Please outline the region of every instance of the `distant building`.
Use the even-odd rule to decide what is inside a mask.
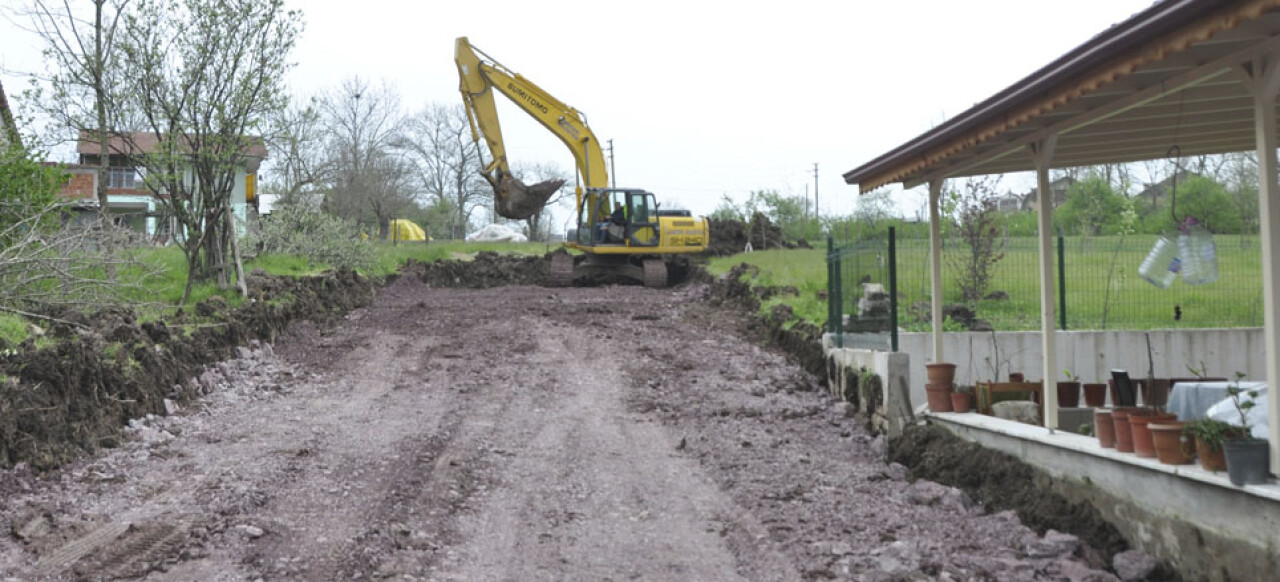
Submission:
[[[108,142],[109,170],[107,180],[108,210],[119,225],[124,225],[150,240],[165,240],[173,235],[177,226],[173,217],[164,212],[164,207],[143,184],[142,168],[135,167],[131,162],[132,158],[152,152],[160,143],[154,134],[138,132],[130,135],[128,140],[115,135]],[[97,209],[98,164],[102,154],[100,144],[83,133],[77,145],[78,163],[66,166],[71,178],[62,186],[61,195],[65,198],[81,202],[79,207]],[[251,209],[257,207],[256,174],[261,162],[268,156],[265,146],[258,140],[242,154],[231,194],[231,207],[241,225]]]
[[[1050,182],[1050,192],[1054,208],[1060,207],[1066,202],[1069,189],[1079,181],[1069,176],[1063,176]],[[1039,196],[1038,187],[1033,187],[1025,196],[1027,210],[1039,211]]]
[[[1198,173],[1186,170],[1180,170],[1164,179],[1152,184],[1146,184],[1142,190],[1133,197],[1140,203],[1152,209],[1158,208],[1173,187],[1195,177],[1203,177]]]

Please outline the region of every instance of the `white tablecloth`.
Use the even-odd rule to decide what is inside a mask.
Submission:
[[[1179,420],[1190,421],[1208,417],[1239,425],[1240,417],[1226,390],[1236,382],[1179,382],[1174,385],[1169,398],[1168,411],[1177,414]],[[1259,438],[1267,438],[1267,386],[1265,382],[1247,382],[1243,381],[1238,384],[1243,391],[1258,391],[1255,406],[1247,412],[1254,435]],[[1249,395],[1244,393],[1241,397],[1242,402],[1250,399]]]

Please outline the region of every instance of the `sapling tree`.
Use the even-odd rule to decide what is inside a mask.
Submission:
[[[999,228],[1000,215],[995,198],[999,177],[979,177],[966,180],[960,190],[950,192],[947,198],[947,213],[953,218],[955,231],[964,247],[964,253],[947,253],[948,260],[956,272],[963,300],[968,302],[980,300],[986,295],[997,264],[1005,255],[1006,240]]]

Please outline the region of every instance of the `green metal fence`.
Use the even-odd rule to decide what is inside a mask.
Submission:
[[[1219,235],[1215,237],[1219,278],[1215,283],[1192,286],[1179,279],[1163,290],[1139,277],[1137,268],[1159,237],[1150,235],[1098,237],[1055,237],[1053,250],[1058,328],[1079,330],[1240,327],[1254,327],[1263,325],[1260,246],[1257,235]],[[828,251],[830,330],[839,330],[842,318],[848,317],[846,332],[883,334],[878,345],[887,346],[894,340],[890,329],[880,329],[878,311],[867,309],[864,283],[878,284],[891,295],[894,330],[930,331],[930,246],[927,237],[898,238],[892,230],[888,235],[838,244],[830,239]],[[948,312],[956,316],[944,324],[948,330],[989,329],[1004,331],[1040,329],[1039,260],[1038,239],[1030,236],[1004,239],[991,266],[989,283],[977,298],[964,298],[960,284],[970,252],[961,240],[949,239],[943,241],[943,299]],[[862,334],[858,342],[874,341]],[[977,323],[967,321],[970,313]]]

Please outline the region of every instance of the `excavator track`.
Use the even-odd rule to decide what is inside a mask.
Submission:
[[[568,253],[559,252],[552,255],[550,274],[550,286],[555,287],[568,287],[572,286],[574,275],[574,257]]]
[[[665,288],[668,283],[668,272],[665,262],[659,258],[647,258],[642,261],[643,269],[643,283],[646,288]]]

